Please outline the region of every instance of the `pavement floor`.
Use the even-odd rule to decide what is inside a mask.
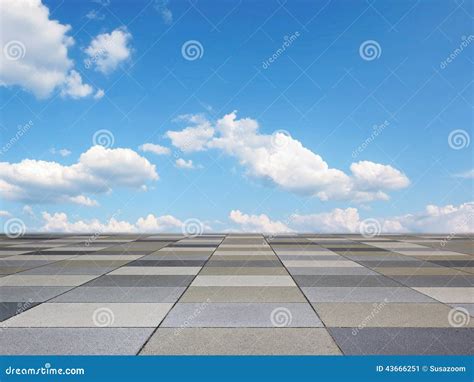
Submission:
[[[355,355],[374,354],[474,354],[474,237],[445,235],[382,235],[376,236],[303,234],[268,236],[256,234],[207,234],[194,237],[172,234],[146,235],[27,235],[17,238],[0,237],[0,354],[142,354],[146,355],[235,354]]]

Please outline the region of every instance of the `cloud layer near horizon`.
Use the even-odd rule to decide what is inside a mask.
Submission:
[[[410,182],[405,174],[391,166],[367,161],[359,161],[350,165],[351,174],[347,174],[341,170],[332,168],[317,154],[307,148],[300,142],[284,132],[277,132],[272,135],[259,133],[259,125],[256,120],[249,118],[238,119],[235,111],[222,117],[214,125],[202,115],[185,115],[180,118],[191,125],[179,131],[169,131],[165,134],[171,141],[172,145],[179,148],[184,154],[212,149],[217,149],[237,159],[250,176],[271,182],[285,190],[299,194],[313,196],[323,200],[349,200],[360,202],[389,199],[387,192],[406,188]]]
[[[351,208],[341,209],[337,208],[327,212],[303,215],[299,214],[290,215],[285,221],[273,220],[266,214],[247,214],[237,210],[230,211],[224,232],[248,232],[268,234],[305,232],[320,233],[341,233],[360,234],[367,219],[362,219],[357,208]],[[97,219],[77,219],[72,221],[65,212],[50,213],[43,210],[41,214],[40,227],[27,227],[27,231],[33,232],[104,233],[136,233],[185,232],[187,222],[171,215],[165,215],[159,216],[151,214],[138,218],[135,223],[113,217],[103,222]],[[434,205],[427,205],[424,210],[417,213],[391,217],[382,217],[370,218],[377,226],[376,233],[470,233],[474,232],[474,202],[467,202],[457,206],[453,205],[438,206]],[[201,224],[200,232],[210,232],[214,229],[206,222],[193,219],[193,224]],[[6,211],[2,211],[4,219],[12,216]]]
[[[0,162],[0,196],[5,199],[32,204],[39,203],[58,203],[67,202],[91,206],[98,205],[95,201],[89,198],[87,194],[100,194],[109,192],[115,187],[142,188],[147,182],[159,179],[156,167],[133,150],[125,148],[106,148],[97,144],[79,156],[77,163],[70,165],[63,165],[59,163],[39,160],[25,159],[18,163]]]

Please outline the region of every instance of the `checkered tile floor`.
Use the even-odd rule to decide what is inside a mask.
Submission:
[[[16,240],[0,236],[0,353],[5,354],[472,354],[474,341],[474,261],[473,237],[413,236],[380,236],[369,238],[353,235],[294,235],[268,237],[255,234],[210,234],[188,239],[178,234],[149,235],[80,236],[72,235],[26,235]]]

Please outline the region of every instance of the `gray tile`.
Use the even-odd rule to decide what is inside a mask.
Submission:
[[[317,267],[314,268],[310,267],[289,267],[287,268],[291,275],[377,275],[379,274],[367,268],[363,267],[354,268],[346,267],[337,267],[333,268]]]
[[[105,302],[117,303],[126,302],[145,303],[176,302],[179,297],[184,291],[185,287],[78,287],[50,301],[53,302]]]
[[[277,327],[278,324],[286,327],[322,327],[321,322],[309,304],[305,303],[213,303],[206,302],[202,303],[179,303],[175,305],[160,327]]]
[[[0,321],[3,321],[11,317],[21,313],[33,307],[39,303],[35,303],[28,301],[22,301],[20,302],[0,302]]]
[[[452,307],[457,310],[463,309],[464,310],[472,317],[474,317],[474,303],[451,303],[453,304],[448,304]]]
[[[325,275],[295,275],[294,278],[295,282],[301,287],[368,287],[398,287],[400,284],[384,276],[380,276],[336,275],[338,276],[332,275],[331,276]]]
[[[104,275],[86,284],[89,287],[107,287],[112,286],[125,287],[183,287],[189,285],[195,276],[177,275],[165,275],[153,276],[147,275],[143,276],[139,275],[110,275],[112,276]]]
[[[329,331],[344,354],[353,355],[383,354],[404,355],[452,355],[456,354],[463,355],[472,355],[474,352],[474,329],[468,328],[364,328],[354,333],[354,329],[350,328],[331,328]]]
[[[152,333],[155,328],[3,328],[0,338],[0,354],[7,355],[133,355],[137,353]]]
[[[96,265],[98,266],[89,266],[83,267],[77,266],[73,267],[66,265],[60,265],[45,266],[37,268],[24,271],[21,275],[101,275],[109,272],[117,268],[116,267],[104,266]]]
[[[341,353],[331,337],[324,328],[197,328],[159,328],[146,345],[140,354],[147,355],[257,355],[337,355]]]
[[[10,287],[6,286],[2,286],[0,289],[0,302],[30,301],[35,302],[43,302],[61,294],[73,288],[68,286],[64,287],[47,287],[49,286],[41,287],[28,287],[14,286]]]
[[[172,266],[179,267],[199,267],[203,266],[206,262],[205,260],[149,260],[139,259],[141,260],[136,260],[127,264],[127,266],[137,266],[142,267],[146,266],[157,267],[174,267]]]
[[[13,275],[7,276],[0,278],[0,286],[77,286],[97,277],[97,275],[30,275],[17,274]]]
[[[37,306],[7,320],[3,322],[4,327],[102,327],[157,327],[172,306],[174,304],[168,303],[51,303],[47,302]]]
[[[274,287],[268,288],[239,286],[237,287],[191,287],[187,289],[185,294],[181,297],[180,302],[205,302],[209,300],[214,303],[221,302],[300,302],[305,303],[306,299],[297,286],[291,287]]]
[[[456,276],[448,275],[422,276],[419,275],[415,276],[390,276],[395,280],[405,285],[412,287],[474,287],[474,276]]]
[[[406,287],[400,287],[396,288],[390,287],[304,287],[302,289],[309,301],[314,302],[380,302],[384,301],[391,302],[434,302],[436,301],[423,294]]]

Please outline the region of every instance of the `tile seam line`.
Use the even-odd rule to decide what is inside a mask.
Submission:
[[[267,236],[263,235],[264,240],[265,240],[272,250],[275,255],[278,259],[278,260],[288,273],[297,287],[304,297],[307,303],[320,321],[323,326],[322,326],[326,331],[339,351],[340,351],[341,355],[345,355],[345,354],[342,349],[336,341],[331,332],[327,327],[325,323],[322,319],[318,314],[314,307],[311,303],[308,298],[294,278],[292,274],[291,274],[286,266],[280,258],[269,241],[267,240]]]
[[[78,285],[73,286],[72,288],[65,291],[40,303],[38,306],[42,304],[46,303],[69,292],[85,285],[92,281],[93,281],[114,271],[124,266],[124,264],[113,269],[108,272],[99,274],[100,275],[95,275],[93,276],[98,276],[89,280]],[[111,245],[103,250],[117,246],[115,245]],[[95,251],[91,253],[95,254],[100,252],[100,249],[99,251]],[[78,257],[82,255],[83,254],[80,254],[72,257]],[[135,243],[136,240],[131,241]],[[146,256],[145,254],[141,257]],[[59,261],[63,261],[65,260],[61,260]],[[88,275],[83,275],[86,276]]]
[[[413,287],[403,283],[403,282],[395,279],[391,277],[392,275],[386,275],[379,272],[371,267],[366,267],[382,276],[391,279],[391,280],[400,284],[404,287],[410,288],[412,290],[418,293],[420,293],[432,299],[436,302],[444,305],[452,309],[452,306],[435,298],[417,290]],[[390,250],[388,251],[399,254],[408,258],[413,258],[421,261],[424,263],[428,263],[436,265],[443,268],[450,269],[454,269],[458,270],[457,268],[451,267],[444,265],[438,265],[433,263],[429,260],[421,259],[411,255],[407,255],[394,251]],[[365,245],[371,246],[375,248],[379,248],[381,247],[373,246],[370,243]],[[441,288],[449,288],[452,286],[444,286]],[[450,282],[455,276],[457,275],[452,275]],[[418,270],[423,267],[419,266],[416,269]],[[417,275],[409,275],[410,278]],[[468,275],[460,275],[462,278]],[[350,261],[359,262],[356,260],[352,260]],[[347,259],[347,257],[341,254],[341,255]],[[401,242],[398,239],[397,242]],[[358,263],[361,265],[363,264]]]
[[[33,309],[37,307],[39,307],[43,304],[48,302],[56,298],[65,294],[82,286],[87,285],[90,281],[95,280],[103,276],[108,273],[112,272],[113,270],[110,271],[104,274],[101,273],[92,279],[74,286],[71,288],[38,304],[34,306],[27,310]],[[130,241],[130,243],[135,242],[141,238],[151,236],[149,235],[141,235],[136,239],[134,239]],[[103,249],[104,250],[114,247],[118,246],[122,246],[122,244],[117,244],[119,245],[112,245]],[[7,320],[24,313],[25,312],[22,312],[9,318]],[[75,256],[72,257],[74,258],[80,256],[84,254],[79,254]],[[92,252],[93,253],[97,253],[103,250],[101,250]],[[118,267],[114,269],[114,270],[119,268],[123,266],[124,265],[122,265]],[[65,260],[61,260],[57,262],[64,261]],[[6,321],[2,321],[2,323],[7,321],[5,320]],[[70,236],[72,235],[68,235],[66,236]],[[125,252],[129,252],[127,251],[125,250]]]
[[[202,270],[210,260],[218,248],[227,237],[229,235],[225,234],[220,241],[216,246],[208,258],[204,263],[199,271],[192,279],[181,294],[161,320],[139,349],[135,355],[140,355],[140,354],[160,327],[174,307],[178,304],[182,297],[190,287],[196,278],[201,272]],[[180,240],[188,239],[186,237]],[[165,249],[169,244],[164,247]]]
[[[57,264],[63,261],[67,261],[82,255],[84,254],[79,252],[78,250],[77,254],[65,259],[58,260],[54,260],[48,263],[36,266],[20,271],[15,272],[10,274],[4,275],[3,276],[19,275],[23,272],[43,267],[48,265]],[[32,256],[36,253],[41,253],[37,256],[41,256],[42,249],[38,250],[34,250],[30,252],[27,252],[23,254],[15,255],[11,256],[20,256],[27,255]],[[60,246],[54,247],[45,247],[44,250],[46,251],[50,249],[57,248],[66,247],[70,244],[65,244]],[[19,260],[8,260],[11,261],[20,261],[27,262],[31,260],[23,260],[17,259]],[[86,254],[91,254],[97,252],[101,252],[100,251],[92,251]],[[81,244],[82,242],[81,240],[74,244]],[[115,245],[111,245],[103,249],[107,249]],[[4,259],[7,260],[9,256]],[[4,260],[2,257],[0,260]],[[61,256],[60,254],[56,256]],[[47,255],[42,255],[45,256]],[[42,260],[37,260],[40,261]]]

